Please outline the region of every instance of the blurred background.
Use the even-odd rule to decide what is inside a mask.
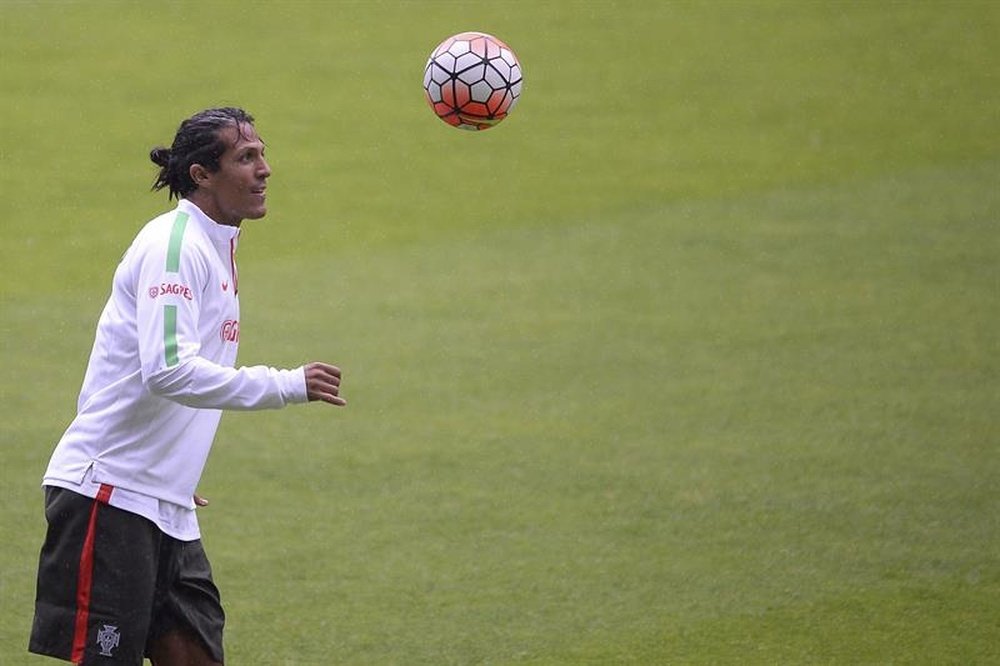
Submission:
[[[1000,10],[994,2],[846,3],[792,2],[26,2],[0,1],[0,429],[5,462],[0,467],[0,663],[41,663],[25,653],[44,523],[39,482],[52,448],[70,419],[114,266],[143,223],[172,206],[152,185],[151,147],[170,143],[181,120],[209,106],[239,105],[254,114],[272,167],[266,219],[245,223],[240,248],[242,363],[292,367],[321,358],[344,368],[346,410],[310,406],[224,417],[201,489],[213,502],[200,513],[205,542],[228,611],[227,655],[235,664],[988,663],[1000,661],[996,601],[1000,586],[999,464],[1000,186]],[[514,48],[524,68],[523,97],[509,118],[488,132],[464,133],[437,120],[422,98],[423,67],[432,49],[447,36],[470,29],[494,34]]]

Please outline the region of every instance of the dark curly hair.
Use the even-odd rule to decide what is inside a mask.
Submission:
[[[198,163],[213,173],[219,169],[219,159],[226,149],[226,143],[220,136],[220,130],[229,126],[240,128],[243,123],[253,125],[254,118],[241,108],[223,107],[204,110],[183,121],[178,129],[171,147],[156,147],[150,151],[150,160],[161,168],[152,187],[154,191],[169,187],[169,198],[183,198],[198,188],[190,176],[190,166]]]

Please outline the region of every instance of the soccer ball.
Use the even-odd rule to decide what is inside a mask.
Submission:
[[[521,67],[514,53],[505,43],[490,35],[477,32],[462,32],[446,39],[431,53],[425,68],[423,85],[427,101],[437,116],[450,125],[467,130],[484,130],[494,126],[507,117],[518,101],[522,85]]]

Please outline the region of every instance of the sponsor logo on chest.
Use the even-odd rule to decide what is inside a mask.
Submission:
[[[148,291],[150,298],[154,299],[160,296],[171,295],[177,295],[189,300],[193,300],[193,295],[191,289],[186,285],[179,283],[169,283],[166,282],[150,287]]]

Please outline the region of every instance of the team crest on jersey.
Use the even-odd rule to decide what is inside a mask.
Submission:
[[[113,656],[112,651],[119,646],[121,636],[118,630],[117,626],[105,624],[102,629],[98,629],[97,642],[101,649],[100,655],[107,657]]]

